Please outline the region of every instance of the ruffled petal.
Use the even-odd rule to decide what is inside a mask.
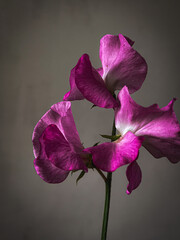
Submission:
[[[60,102],[56,104],[54,104],[48,112],[44,114],[44,115],[39,121],[35,127],[34,130],[32,138],[33,144],[33,149],[35,157],[37,158],[39,154],[40,146],[39,139],[41,135],[47,126],[51,124],[55,124],[74,150],[76,152],[81,152],[83,148],[82,144],[81,144],[79,136],[76,128],[71,109],[71,103],[67,101],[63,102]]]
[[[141,182],[142,177],[142,173],[140,168],[137,162],[138,161],[134,161],[127,167],[126,174],[127,178],[129,182],[129,184],[128,184],[126,193],[129,194],[139,186]]]
[[[139,149],[141,146],[143,139],[140,137],[136,137],[133,133],[129,132],[122,138],[119,138],[117,141],[104,143],[97,146],[85,149],[84,148],[84,152],[88,152],[88,153],[92,154],[92,159],[95,166],[100,169],[107,172],[112,172],[116,170],[118,168],[126,164],[128,164],[132,162],[136,159],[138,155]]]
[[[94,104],[100,107],[107,108],[112,108],[117,107],[117,103],[110,92],[108,90],[103,80],[99,74],[92,66],[90,62],[88,54],[84,54],[79,60],[75,70],[75,81],[78,88],[85,98]]]
[[[172,138],[166,139],[153,137],[147,136],[144,139],[143,146],[156,158],[167,157],[169,161],[173,162],[171,163],[176,163],[180,161],[180,137],[176,138]]]
[[[51,123],[44,131],[39,140],[41,147],[41,155],[44,151],[43,156],[45,156],[46,155],[48,159],[52,164],[61,169],[67,171],[77,170],[81,169],[87,171],[87,168],[81,158],[80,154],[74,152],[70,145],[67,141],[63,135],[59,130],[56,125],[52,124]]]
[[[122,107],[116,110],[115,117],[116,127],[123,136],[126,132],[131,131],[137,136],[143,136],[144,138],[143,146],[147,148],[150,153],[157,158],[162,157],[166,157],[172,162],[178,162],[180,159],[180,126],[173,110],[174,99],[165,107],[160,109],[157,104],[145,108],[135,103],[129,94],[127,87],[124,87],[120,92],[118,96],[119,101]]]
[[[121,34],[117,36],[111,35],[105,35],[100,41],[100,58],[102,63],[103,71],[103,78],[109,90],[112,91],[119,90],[126,85],[131,93],[137,91],[142,85],[145,79],[147,72],[147,66],[146,62],[142,56],[136,51],[131,47],[133,41],[126,37]]]
[[[75,81],[75,69],[74,67],[71,71],[69,82],[70,82],[70,86],[71,90],[64,95],[63,100],[66,101],[80,100],[84,99],[84,97],[77,87]]]

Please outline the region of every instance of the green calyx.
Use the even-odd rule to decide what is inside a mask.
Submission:
[[[108,139],[110,139],[112,142],[115,141],[121,137],[121,135],[101,135],[101,137]]]
[[[83,178],[84,174],[85,176],[85,171],[83,169],[76,180],[76,185],[80,179]]]

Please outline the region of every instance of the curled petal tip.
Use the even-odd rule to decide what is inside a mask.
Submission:
[[[76,66],[75,65],[75,70],[78,69],[79,65],[83,62],[86,62],[90,60],[88,59],[90,59],[88,54],[86,53],[84,54],[80,57]]]
[[[63,101],[68,101],[68,98],[70,94],[70,91],[66,93],[63,98]]]
[[[83,59],[88,59],[89,61],[89,55],[86,53],[82,55]]]
[[[131,193],[131,191],[130,193],[127,189],[126,191],[127,195],[130,195]]]
[[[129,182],[128,187],[127,185],[127,190],[126,192],[128,195],[140,185],[142,177],[142,173],[140,168],[137,162],[135,161],[133,162],[127,167],[126,174],[127,178]]]

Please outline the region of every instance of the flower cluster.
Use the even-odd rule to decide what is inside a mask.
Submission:
[[[53,105],[47,113],[40,119],[35,128],[33,134],[33,143],[35,159],[34,164],[37,174],[45,181],[49,183],[59,183],[65,180],[70,171],[82,170],[84,174],[90,168],[95,168],[99,171],[112,172],[124,165],[128,165],[126,173],[129,183],[127,187],[127,193],[130,194],[133,190],[139,186],[142,177],[141,170],[137,162],[140,147],[143,146],[156,158],[166,157],[173,163],[177,163],[180,159],[180,126],[173,110],[174,99],[166,106],[162,108],[155,104],[145,108],[137,104],[132,98],[130,94],[138,90],[142,85],[147,73],[147,64],[143,57],[132,47],[134,42],[121,34],[116,36],[112,35],[105,35],[100,41],[100,59],[103,66],[97,69],[93,67],[87,54],[82,55],[77,64],[71,71],[70,78],[70,91],[65,94],[63,101]],[[76,128],[71,109],[71,101],[87,99],[95,105],[104,108],[113,108],[115,117],[115,126],[118,133],[116,136],[110,136],[114,141],[104,143],[84,149],[82,145]],[[116,99],[115,92],[117,89],[119,92]]]

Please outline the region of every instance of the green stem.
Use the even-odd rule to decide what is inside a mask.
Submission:
[[[104,210],[103,223],[102,227],[101,240],[106,240],[107,234],[108,222],[109,214],[110,204],[111,188],[112,176],[112,172],[108,172],[110,173],[107,173],[107,178],[105,179],[107,179],[105,183],[105,199]],[[115,121],[114,119],[112,130],[112,135],[115,135],[116,134]]]
[[[106,240],[107,232],[108,223],[109,213],[110,203],[111,189],[112,173],[108,173],[107,176],[106,186],[105,201],[104,209],[103,224],[102,229],[101,240]]]

